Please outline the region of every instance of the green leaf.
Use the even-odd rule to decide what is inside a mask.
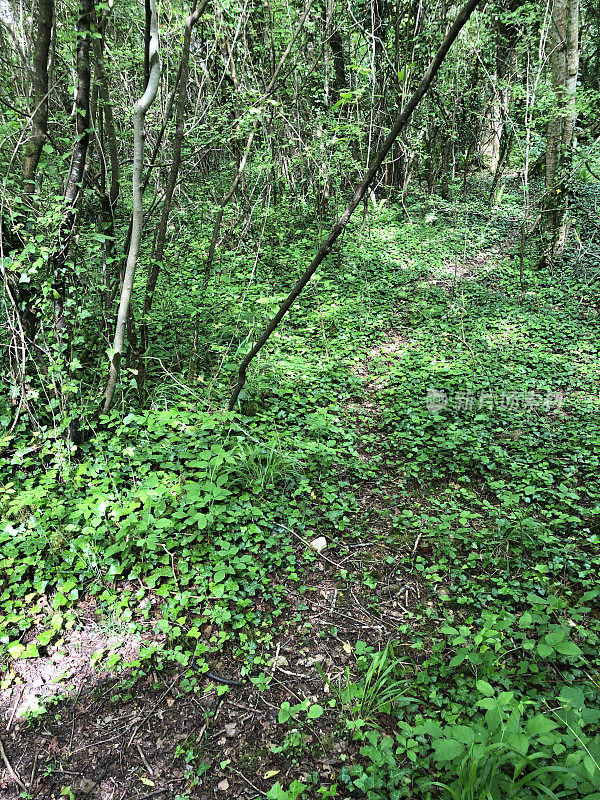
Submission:
[[[507,691],[505,692],[500,692],[497,699],[499,705],[503,705],[503,706],[507,705],[511,703],[514,697],[514,691]]]
[[[580,655],[582,651],[581,651],[580,647],[573,642],[569,640],[565,641],[557,642],[554,646],[557,652],[562,655],[569,656],[576,656]]]
[[[450,761],[463,753],[465,749],[463,743],[460,742],[454,739],[442,738],[433,742],[434,752],[434,757],[436,761],[441,762]]]
[[[509,745],[516,751],[522,755],[526,754],[529,748],[529,737],[522,733],[514,733],[507,736],[506,739],[507,744]]]
[[[477,737],[475,731],[470,727],[466,725],[457,725],[452,727],[452,734],[455,739],[468,747],[472,745],[476,740]]]
[[[487,682],[483,680],[478,680],[476,683],[476,687],[478,691],[488,697],[493,696],[495,692],[492,686]]]
[[[563,629],[546,634],[544,638],[545,642],[549,645],[556,647],[556,645],[566,640],[566,633]]]
[[[310,706],[307,713],[307,719],[316,719],[320,717],[324,712],[324,710],[322,706],[318,704],[315,704]]]
[[[585,768],[590,776],[593,776],[597,769],[596,762],[589,756],[585,756],[583,759],[583,763]]]
[[[525,725],[525,731],[530,736],[544,735],[553,730],[557,729],[559,726],[552,720],[542,714],[538,714],[527,721]]]
[[[579,709],[584,707],[585,703],[585,697],[580,688],[571,686],[565,686],[560,690],[559,698],[560,702],[565,706],[569,708],[575,708]]]
[[[524,612],[519,619],[518,624],[519,628],[523,629],[531,627],[532,621],[532,615],[528,612]]]
[[[49,643],[56,634],[56,631],[53,629],[51,629],[38,634],[37,639],[40,645],[45,646]]]
[[[27,644],[22,652],[18,657],[24,659],[31,658],[36,658],[40,656],[36,643],[32,641]]]
[[[266,796],[270,800],[286,800],[289,796],[287,792],[283,788],[280,782],[278,780],[271,788],[267,793]]]
[[[24,645],[19,642],[14,642],[8,645],[7,650],[10,656],[14,659],[20,658],[25,649]]]
[[[449,667],[452,668],[457,666],[461,664],[465,659],[469,651],[465,648],[460,648],[457,652],[455,656],[451,659],[449,663]]]

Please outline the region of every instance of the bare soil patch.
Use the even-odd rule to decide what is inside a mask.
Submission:
[[[419,599],[419,589],[396,569],[388,569],[375,594],[340,579],[335,567],[321,559],[315,563],[302,592],[288,585],[288,608],[279,623],[265,674],[269,685],[263,690],[248,681],[230,688],[219,698],[218,682],[197,674],[197,689],[189,691],[189,670],[149,675],[135,681],[128,672],[112,678],[97,672],[92,680],[86,670],[73,694],[47,703],[47,712],[30,722],[5,708],[2,738],[5,758],[0,766],[0,797],[12,800],[24,790],[39,800],[58,799],[68,786],[75,796],[99,800],[122,800],[154,797],[241,798],[257,797],[279,779],[284,785],[318,771],[323,783],[334,782],[336,772],[348,759],[359,757],[339,726],[339,711],[328,708],[331,693],[314,666],[318,663],[333,683],[344,680],[345,667],[354,668],[353,645],[360,639],[377,648],[395,637],[398,626]],[[302,748],[276,753],[273,748],[282,747],[290,727],[276,721],[282,702],[297,703],[307,698],[326,707],[324,715],[302,730]],[[377,543],[365,547],[355,546],[339,563],[355,570],[381,561],[382,553]],[[239,676],[240,664],[226,654],[214,668],[219,676]],[[201,764],[209,765],[203,775]]]

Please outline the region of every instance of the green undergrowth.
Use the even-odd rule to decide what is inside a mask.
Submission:
[[[75,451],[49,425],[32,436],[23,425],[6,437],[0,501],[3,519],[0,537],[2,659],[35,657],[77,619],[77,603],[86,595],[134,632],[152,614],[158,636],[142,648],[138,667],[196,660],[204,667],[225,646],[240,659],[240,671],[260,680],[275,620],[286,611],[286,581],[303,585],[303,572],[314,557],[302,543],[324,534],[333,549],[379,530],[360,508],[360,487],[379,485],[389,529],[384,542],[399,574],[420,585],[423,602],[400,622],[388,664],[369,676],[368,650],[354,642],[360,679],[348,674],[332,709],[320,704],[357,748],[357,759],[339,769],[335,783],[275,784],[268,797],[467,798],[600,797],[598,731],[600,519],[600,366],[597,274],[573,254],[552,272],[539,266],[534,248],[525,247],[522,274],[519,259],[520,206],[508,191],[492,216],[482,203],[415,202],[408,217],[392,206],[350,225],[343,241],[260,356],[234,414],[222,412],[237,362],[315,248],[307,221],[268,212],[257,261],[249,243],[223,255],[205,295],[190,259],[162,278],[180,287],[153,319],[150,382],[141,398],[133,380],[118,411],[101,420],[95,437]],[[372,589],[380,578],[379,564],[365,580]],[[205,246],[190,236],[190,254]],[[365,402],[375,403],[377,414],[363,411]],[[35,623],[37,638],[23,636]]]
[[[221,640],[249,627],[252,637],[277,609],[277,594],[271,575],[298,580],[301,569],[289,530],[306,540],[319,533],[335,538],[352,534],[350,523],[357,508],[352,483],[377,473],[377,466],[358,459],[356,429],[346,418],[347,405],[363,387],[351,368],[395,320],[395,292],[431,272],[449,250],[462,253],[466,230],[453,236],[453,245],[430,204],[414,209],[423,223],[406,222],[397,209],[386,210],[364,227],[357,224],[312,283],[254,367],[235,415],[222,411],[238,359],[278,302],[295,271],[299,274],[315,246],[315,235],[294,233],[294,220],[269,215],[261,244],[259,268],[255,271],[242,247],[224,257],[201,303],[197,303],[201,285],[191,260],[178,264],[180,291],[170,292],[171,272],[162,274],[168,304],[158,308],[152,325],[149,382],[141,397],[134,377],[124,390],[120,410],[94,424],[95,436],[76,450],[65,444],[67,419],[58,428],[45,423],[31,436],[24,421],[4,441],[6,459],[0,498],[4,521],[2,533],[2,645],[10,655],[34,656],[38,649],[34,640],[24,650],[18,640],[41,614],[40,599],[50,600],[53,627],[75,623],[70,610],[86,593],[94,595],[102,608],[128,621],[149,591],[163,598],[162,612],[168,653],[184,662],[206,644],[195,645],[191,616],[219,627]],[[269,611],[256,611],[256,596],[269,596]],[[483,224],[477,235],[484,243],[491,231]],[[160,372],[166,361],[184,372]],[[82,399],[86,396],[86,377],[79,384]],[[173,325],[185,317],[189,327]]]

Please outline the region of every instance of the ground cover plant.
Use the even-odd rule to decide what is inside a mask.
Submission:
[[[3,798],[120,800],[233,798],[410,800],[600,798],[599,609],[600,526],[599,185],[600,10],[597,0],[464,0],[464,4],[351,0],[193,0],[118,0],[1,0],[0,19],[0,794]]]
[[[234,412],[223,411],[237,358],[276,300],[284,275],[301,270],[316,241],[289,226],[286,263],[269,258],[259,268],[240,248],[224,254],[209,292],[220,335],[196,309],[193,263],[185,263],[190,280],[166,274],[181,290],[155,309],[156,325],[166,332],[150,355],[157,366],[151,385],[141,395],[134,376],[119,405],[96,423],[95,437],[76,446],[50,428],[31,436],[24,422],[6,435],[2,482],[2,686],[7,712],[5,783],[16,796],[98,796],[118,786],[133,796],[218,796],[415,798],[600,797],[597,579],[599,564],[598,277],[572,253],[558,268],[541,267],[535,247],[520,251],[522,208],[517,190],[490,214],[476,186],[465,202],[418,197],[405,210],[390,204],[351,224],[341,244],[260,356]],[[266,213],[263,237],[279,236],[281,216]],[[184,318],[194,341],[192,352],[178,350]],[[90,693],[76,672],[94,684],[94,673],[104,677]],[[320,554],[309,546],[319,536],[328,542]],[[114,720],[103,738],[101,719]]]

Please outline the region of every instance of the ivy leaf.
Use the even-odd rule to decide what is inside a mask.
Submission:
[[[25,648],[20,642],[14,642],[8,646],[7,650],[10,656],[14,659],[20,658]]]
[[[38,633],[37,640],[40,645],[45,646],[49,644],[49,643],[56,634],[56,632],[54,629],[50,629],[39,634]]]

